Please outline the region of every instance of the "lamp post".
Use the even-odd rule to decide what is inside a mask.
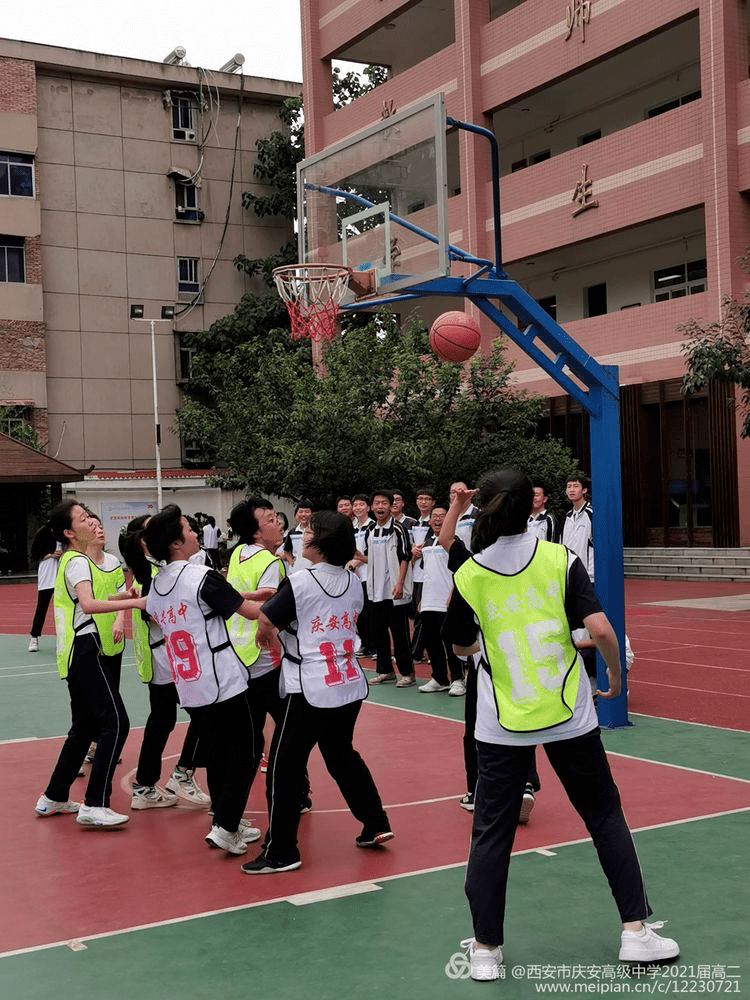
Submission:
[[[130,321],[150,322],[152,365],[152,376],[154,419],[156,472],[157,502],[158,509],[162,509],[162,485],[160,448],[161,440],[158,410],[157,375],[156,354],[155,327],[156,322],[167,322],[172,323],[174,319],[174,306],[161,306],[161,319],[145,319],[144,314],[144,306],[140,304],[130,304]]]

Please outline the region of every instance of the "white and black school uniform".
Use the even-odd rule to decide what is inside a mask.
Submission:
[[[58,568],[58,558],[51,554],[42,558],[38,564],[37,579],[37,602],[30,632],[30,637],[37,638],[41,636],[50,602],[53,596],[56,573]]]
[[[363,606],[362,587],[354,572],[322,562],[285,580],[272,598],[264,604],[263,611],[279,632],[283,649],[280,693],[284,699],[282,719],[276,727],[271,748],[267,778],[269,828],[263,845],[266,859],[285,863],[299,860],[297,833],[300,815],[299,805],[306,764],[312,748],[317,744],[327,768],[338,785],[353,815],[364,825],[364,833],[373,835],[390,829],[378,791],[367,766],[352,745],[354,728],[361,704],[368,694],[367,680],[354,655],[356,620]]]
[[[364,605],[357,623],[357,631],[361,642],[362,650],[369,653],[374,651],[374,641],[372,625],[372,611],[367,587],[368,571],[368,563],[361,563],[354,572],[362,584]],[[363,553],[364,551],[365,534],[368,528],[375,525],[375,521],[368,517],[361,526],[355,516],[353,523],[355,535],[355,542],[356,550]]]
[[[474,525],[480,509],[473,504],[470,504],[466,511],[458,519],[455,533],[456,537],[461,539],[466,549],[471,550],[471,537]]]
[[[214,811],[214,824],[231,833],[236,832],[244,811],[253,777],[259,763],[254,723],[248,692],[248,672],[234,650],[229,639],[226,622],[242,606],[243,598],[219,573],[179,559],[164,566],[153,580],[145,609],[163,631],[168,659],[180,703],[194,721],[205,757],[209,790]]]
[[[293,562],[288,572],[295,573],[303,569],[310,568],[311,564],[306,558],[302,556],[302,538],[304,530],[299,523],[294,528],[289,530],[285,537],[283,545],[284,550],[287,554],[292,556]]]
[[[419,608],[421,603],[424,574],[423,561],[420,559],[415,562],[412,567],[413,584],[412,613],[414,620],[414,626],[412,638],[412,652],[415,660],[420,660],[424,651],[424,643],[422,637],[422,627]],[[429,524],[429,518],[421,518],[413,522],[409,530],[410,539],[413,545],[423,545],[430,529]]]
[[[85,805],[92,807],[109,807],[114,772],[129,731],[129,719],[116,682],[103,656],[96,624],[92,616],[83,612],[76,594],[76,585],[87,581],[93,587],[92,566],[87,556],[81,553],[67,560],[63,570],[63,585],[74,605],[73,624],[74,639],[66,679],[69,691],[72,721],[71,726],[44,794],[55,802],[68,802],[71,787],[80,770],[92,741],[97,743],[84,799]],[[58,645],[65,641],[60,631],[65,627],[56,614],[56,629],[58,633]]]
[[[549,512],[545,508],[536,515],[530,515],[528,520],[527,531],[536,537],[544,541],[553,542],[559,542],[559,528],[556,518]]]
[[[589,576],[590,582],[594,584],[594,561],[592,511],[591,503],[586,500],[579,510],[573,508],[567,513],[563,522],[562,543],[580,559]],[[587,674],[591,680],[591,686],[595,689],[597,676],[596,651],[590,647],[581,651]],[[579,628],[572,637],[577,640],[590,638],[586,628]]]
[[[448,604],[453,588],[453,576],[448,564],[448,554],[430,528],[423,543],[422,555],[420,560],[423,577],[420,612],[422,640],[429,656],[433,678],[441,685],[448,685],[448,668],[451,681],[463,679],[463,665],[453,651],[451,645],[446,646],[443,642],[441,633],[446,616]]]
[[[365,532],[363,553],[368,557],[368,595],[370,599],[373,619],[373,634],[377,656],[377,673],[392,673],[391,640],[392,635],[394,655],[399,672],[404,676],[412,675],[414,671],[408,624],[408,610],[412,597],[411,544],[408,533],[401,524],[391,517],[382,527],[375,522]],[[402,598],[394,599],[391,592],[397,582],[403,561],[408,566],[404,580]]]
[[[476,939],[492,947],[503,943],[505,898],[510,856],[530,761],[536,744],[541,742],[555,771],[592,837],[623,922],[642,920],[651,913],[634,845],[622,811],[619,795],[608,765],[585,672],[580,669],[574,704],[568,705],[569,718],[539,730],[507,729],[502,723],[505,717],[495,692],[493,677],[515,676],[503,654],[486,646],[478,621],[485,608],[477,612],[456,589],[450,603],[445,635],[458,645],[469,646],[479,637],[481,653],[478,675],[477,721],[475,729],[479,774],[476,790],[472,842],[466,877],[466,891],[472,913]],[[569,554],[562,588],[547,576],[543,577],[548,599],[559,603],[559,632],[546,630],[544,642],[570,642],[564,634],[600,608],[583,565],[573,554]],[[546,544],[526,534],[502,537],[473,559],[501,581],[531,570],[540,545]],[[527,613],[519,600],[486,610],[487,615],[502,615],[503,627],[522,628]],[[562,688],[549,691],[544,698],[560,699]],[[529,613],[535,607],[529,596]]]

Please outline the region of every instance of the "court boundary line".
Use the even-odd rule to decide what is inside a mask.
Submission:
[[[74,942],[86,942],[106,939],[137,932],[175,925],[189,921],[227,914],[285,902],[296,905],[291,901],[297,897],[309,896],[310,890],[300,893],[295,893],[182,916],[127,927],[65,940],[61,940],[0,953],[0,960],[69,946]],[[343,883],[333,888],[355,892],[359,888],[397,880],[447,871],[465,867],[466,861],[448,864],[348,883]],[[633,834],[750,812],[750,805],[734,809],[630,829]],[[544,850],[550,850],[592,842],[589,836],[511,852],[514,857],[539,853]]]
[[[722,732],[734,732],[750,736],[750,730],[738,729],[729,727],[719,726],[707,723],[689,720],[675,719],[668,717],[656,716],[640,712],[629,712],[630,715],[642,718],[654,719],[660,721],[674,722],[682,724],[718,730]],[[605,731],[614,731],[612,730],[602,730]]]

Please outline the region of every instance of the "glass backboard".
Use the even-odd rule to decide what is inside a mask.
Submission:
[[[355,295],[396,291],[449,273],[447,219],[446,111],[442,93],[390,116],[345,140],[300,162],[297,167],[299,236],[299,262],[342,265],[352,269]]]

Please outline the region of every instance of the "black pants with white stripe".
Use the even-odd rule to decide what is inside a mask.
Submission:
[[[365,830],[373,835],[390,829],[377,788],[366,764],[352,745],[355,723],[361,707],[360,701],[332,708],[318,708],[310,704],[301,693],[287,695],[283,703],[283,713],[275,728],[269,760],[266,790],[269,824],[264,844],[264,854],[272,860],[286,862],[300,860],[297,838],[300,815],[300,803],[303,792],[307,762],[313,747],[317,744],[327,769],[337,784],[352,814],[362,823]]]
[[[129,719],[114,678],[100,649],[98,637],[93,632],[75,637],[67,680],[71,708],[72,724],[45,793],[52,800],[60,802],[68,801],[71,785],[77,776],[92,741],[96,741],[96,750],[86,791],[85,804],[92,807],[109,806],[114,771],[129,731]]]
[[[373,638],[377,655],[377,673],[391,673],[393,669],[391,655],[391,635],[393,640],[393,652],[399,673],[404,676],[414,674],[414,669],[410,641],[408,619],[408,605],[397,605],[391,599],[382,601],[371,602]]]
[[[496,745],[477,741],[479,776],[476,788],[471,847],[467,869],[465,889],[471,910],[476,941],[493,947],[503,944],[505,902],[510,857],[523,795],[534,747]],[[611,774],[598,727],[583,736],[544,744],[544,749],[572,804],[583,820],[595,846],[623,922],[642,920],[651,914],[640,867],[631,835],[622,811],[618,789]],[[582,885],[580,905],[584,905],[590,889]]]

